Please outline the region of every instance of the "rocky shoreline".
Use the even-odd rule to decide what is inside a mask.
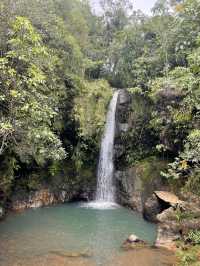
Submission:
[[[195,229],[200,229],[200,202],[198,198],[193,195],[188,195],[187,199],[191,199],[186,201],[185,202],[184,198],[179,199],[177,196],[172,193],[165,191],[154,191],[152,195],[146,200],[139,211],[143,214],[144,219],[150,222],[157,223],[158,227],[157,232],[157,237],[155,242],[154,247],[161,248],[165,248],[171,251],[176,251],[177,247],[176,241],[179,240],[184,239],[184,237],[190,230]],[[26,199],[22,200],[17,200],[11,203],[9,210],[16,212],[20,211],[24,211],[25,209],[45,207],[46,206],[51,206],[56,204],[68,202],[78,195],[72,194],[67,194],[66,191],[61,191],[58,193],[53,192],[48,189],[42,189],[42,190],[31,193]],[[137,238],[137,241],[134,241],[134,243],[129,243],[127,241],[125,246],[137,247],[138,243],[142,247],[146,246],[145,243]],[[5,211],[1,206],[0,211],[0,220],[5,216]],[[132,200],[127,207],[132,206],[132,210],[136,210],[132,204]],[[86,195],[81,195],[87,200],[88,195],[84,194]]]
[[[132,100],[128,90],[122,89],[119,94],[116,119],[117,129],[115,144],[115,159],[116,167],[115,176],[117,191],[118,202],[122,205],[142,214],[145,219],[150,222],[158,224],[157,237],[155,244],[156,247],[163,247],[174,251],[176,248],[176,240],[183,239],[186,234],[191,230],[196,229],[200,229],[200,200],[198,196],[182,194],[179,195],[180,199],[175,194],[168,192],[172,190],[168,183],[160,176],[160,172],[168,166],[168,161],[153,157],[150,157],[136,163],[131,167],[127,167],[120,163],[123,161],[123,157],[126,153],[124,140],[124,134],[128,132],[130,128],[132,128],[134,123],[129,116],[123,116],[132,110],[131,105]]]
[[[82,201],[88,201],[92,198],[93,194],[93,190],[89,188],[86,192],[71,190],[72,191],[64,190],[53,190],[50,188],[42,188],[38,190],[30,192],[31,193],[23,193],[23,195],[14,195],[10,201],[5,205],[7,206],[0,206],[0,220],[4,219],[5,218],[7,213],[10,212],[21,212],[26,210],[27,209],[41,208],[43,207],[52,206],[57,204],[61,204],[69,202],[77,201],[81,200]]]
[[[181,200],[174,194],[167,191],[154,191],[151,197],[148,198],[144,204],[141,212],[144,218],[148,221],[157,224],[157,237],[155,242],[154,247],[161,248],[165,248],[173,252],[177,250],[178,246],[176,241],[183,241],[187,235],[191,230],[200,230],[200,201],[198,197],[194,195],[187,195],[187,202],[182,195]]]

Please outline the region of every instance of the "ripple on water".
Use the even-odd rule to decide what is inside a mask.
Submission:
[[[117,203],[113,202],[101,201],[93,201],[86,203],[82,203],[80,206],[83,208],[88,208],[100,210],[108,210],[120,208],[120,207]]]

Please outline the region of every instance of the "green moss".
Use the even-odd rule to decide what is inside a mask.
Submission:
[[[199,255],[200,257],[200,246],[198,245],[193,246],[189,245],[184,245],[183,243],[179,243],[179,248],[177,252],[176,253],[178,261],[177,265],[180,266],[200,266]]]
[[[126,165],[131,166],[135,165],[135,162],[147,157],[151,156],[155,154],[154,147],[156,143],[155,136],[152,131],[149,125],[149,122],[151,118],[152,104],[149,98],[144,94],[137,92],[139,91],[135,91],[131,93],[132,98],[131,103],[129,107],[127,120],[130,126],[129,132],[124,133],[122,142],[124,143],[126,149],[125,160],[124,160]]]
[[[99,81],[87,82],[82,81],[80,93],[75,100],[74,112],[74,116],[79,125],[79,136],[86,138],[94,137],[94,135],[101,135],[104,125],[106,117],[107,107],[109,102],[112,95],[112,89],[106,81],[102,80],[97,80]]]
[[[160,172],[164,170],[167,166],[169,162],[165,160],[162,160],[153,156],[151,157],[149,157],[141,161],[136,164],[137,172],[141,178],[143,185],[145,185],[152,182],[155,178],[156,179],[160,177]]]

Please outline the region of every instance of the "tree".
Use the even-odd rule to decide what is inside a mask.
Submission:
[[[52,124],[51,120],[55,119],[56,113],[56,109],[58,102],[59,85],[62,86],[54,77],[53,72],[58,60],[49,49],[43,45],[40,36],[32,26],[29,20],[18,16],[12,26],[10,37],[8,43],[10,48],[5,57],[1,59],[1,105],[3,106],[0,126],[1,138],[1,155],[7,149],[12,147],[13,151],[19,155],[22,161],[28,161],[30,156],[39,163],[44,163],[47,158],[56,160],[65,157],[65,153],[63,149],[60,141],[53,132]]]

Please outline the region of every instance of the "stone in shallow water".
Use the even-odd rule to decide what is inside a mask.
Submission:
[[[123,243],[122,248],[126,249],[130,249],[138,247],[142,247],[148,244],[144,241],[140,239],[136,235],[132,234],[126,239],[127,240]]]
[[[127,240],[128,241],[132,243],[133,242],[138,242],[139,240],[139,238],[135,235],[133,234],[129,236]]]
[[[52,254],[62,257],[77,258],[85,257],[86,258],[92,257],[92,254],[88,251],[76,252],[60,251],[51,251],[50,254]]]

